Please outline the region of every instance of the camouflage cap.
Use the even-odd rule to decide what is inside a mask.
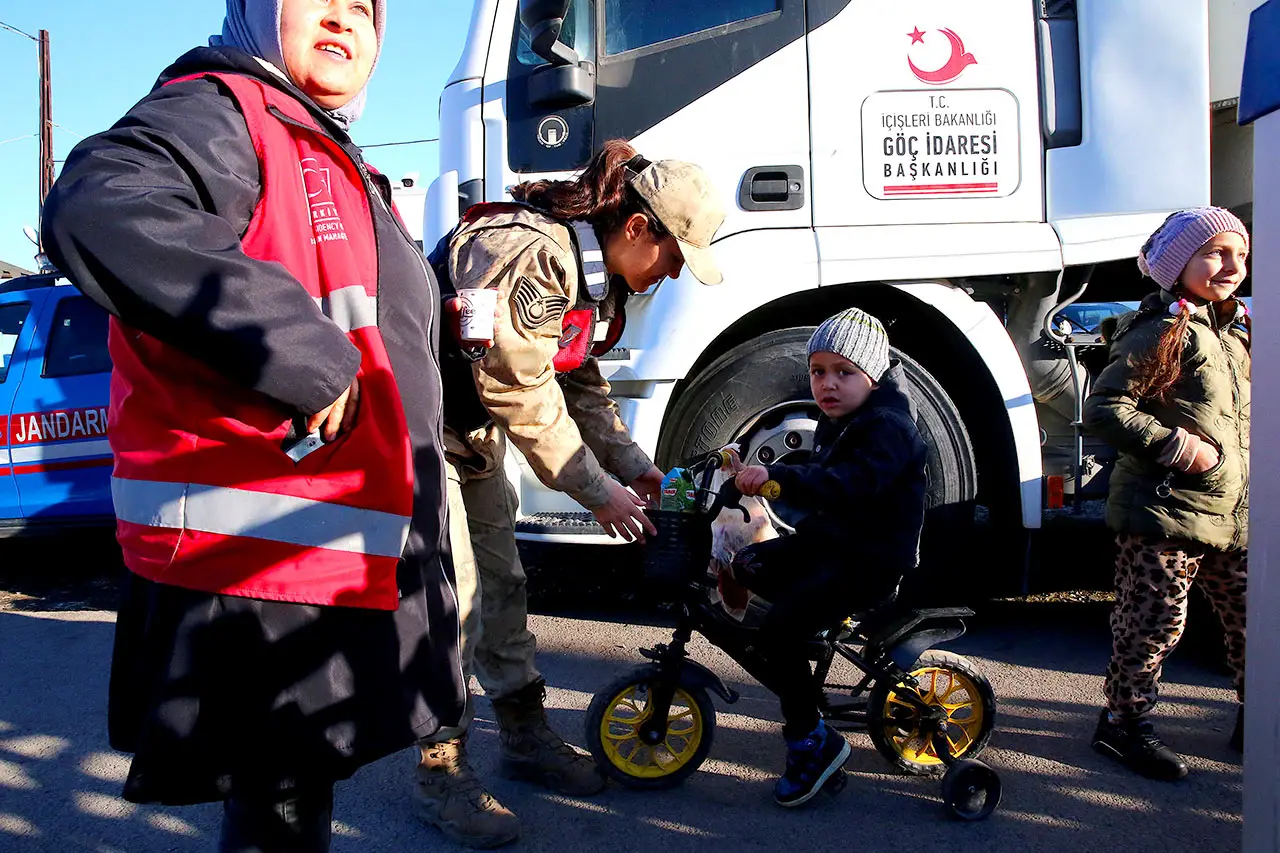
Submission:
[[[638,168],[629,183],[647,204],[664,228],[674,236],[680,245],[684,260],[692,274],[704,285],[720,284],[724,279],[711,252],[712,239],[724,220],[725,211],[719,195],[702,169],[694,164],[675,160],[664,160],[650,163],[636,157]]]

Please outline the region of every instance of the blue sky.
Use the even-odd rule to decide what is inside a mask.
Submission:
[[[87,0],[3,0],[0,4],[0,21],[34,35],[42,28],[51,31],[51,57],[55,158],[62,160],[81,138],[109,127],[149,91],[159,73],[174,59],[221,28],[224,7],[222,0],[132,0],[128,3],[94,2]],[[362,145],[437,137],[437,107],[440,90],[457,61],[472,6],[471,0],[389,0],[388,31],[364,116],[353,128],[353,137]],[[38,213],[38,72],[36,43],[0,28],[0,259],[33,270],[34,248],[21,233],[23,225],[35,226]],[[436,143],[379,148],[368,152],[369,161],[393,178],[417,170],[426,178],[436,173]]]

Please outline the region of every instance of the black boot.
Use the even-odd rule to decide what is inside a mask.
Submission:
[[[1145,719],[1125,720],[1115,723],[1110,720],[1108,713],[1105,709],[1101,713],[1092,743],[1095,750],[1116,760],[1138,773],[1149,778],[1165,781],[1175,781],[1187,777],[1189,770],[1183,759],[1156,736],[1152,724]]]
[[[1244,753],[1244,707],[1242,703],[1238,708],[1236,724],[1230,739],[1229,744],[1230,748],[1238,752]]]
[[[332,787],[323,787],[288,799],[276,801],[269,798],[241,797],[233,795],[224,802],[224,815],[218,849],[219,853],[326,853],[330,850],[333,795]]]

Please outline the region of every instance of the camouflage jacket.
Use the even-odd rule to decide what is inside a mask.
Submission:
[[[1190,540],[1223,550],[1247,547],[1248,531],[1250,399],[1250,354],[1248,326],[1234,321],[1236,306],[1234,299],[1194,309],[1183,354],[1181,377],[1165,400],[1138,399],[1133,391],[1135,362],[1155,348],[1163,331],[1176,320],[1166,309],[1172,298],[1166,293],[1149,295],[1137,312],[1121,316],[1111,337],[1110,361],[1093,386],[1084,408],[1085,426],[1120,451],[1111,479],[1107,508],[1107,524],[1117,531]],[[1220,463],[1201,475],[1176,472],[1159,464],[1156,457],[1177,426],[1211,441],[1219,449]]]
[[[565,493],[592,510],[608,500],[606,476],[610,472],[627,484],[653,467],[651,460],[633,440],[621,419],[595,359],[589,356],[578,369],[557,375],[552,363],[560,347],[562,317],[579,301],[579,269],[568,225],[534,210],[521,208],[481,217],[457,230],[449,246],[449,275],[457,288],[496,288],[499,292],[494,344],[473,368],[478,394],[495,423],[465,435],[446,434],[446,447],[468,476],[484,476],[500,469],[505,448],[503,434],[513,441],[544,485]]]

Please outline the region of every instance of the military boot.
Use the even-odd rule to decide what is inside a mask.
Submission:
[[[494,700],[493,704],[500,727],[502,750],[501,772],[508,778],[536,782],[558,793],[573,796],[584,796],[599,792],[605,786],[605,780],[591,757],[578,752],[549,727],[544,707],[545,683],[538,680],[510,696]]]
[[[520,823],[517,817],[497,801],[484,789],[467,761],[464,737],[421,747],[422,759],[416,770],[414,797],[417,813],[423,821],[438,828],[451,840],[469,847],[485,849],[501,846],[517,839],[520,833]]]

